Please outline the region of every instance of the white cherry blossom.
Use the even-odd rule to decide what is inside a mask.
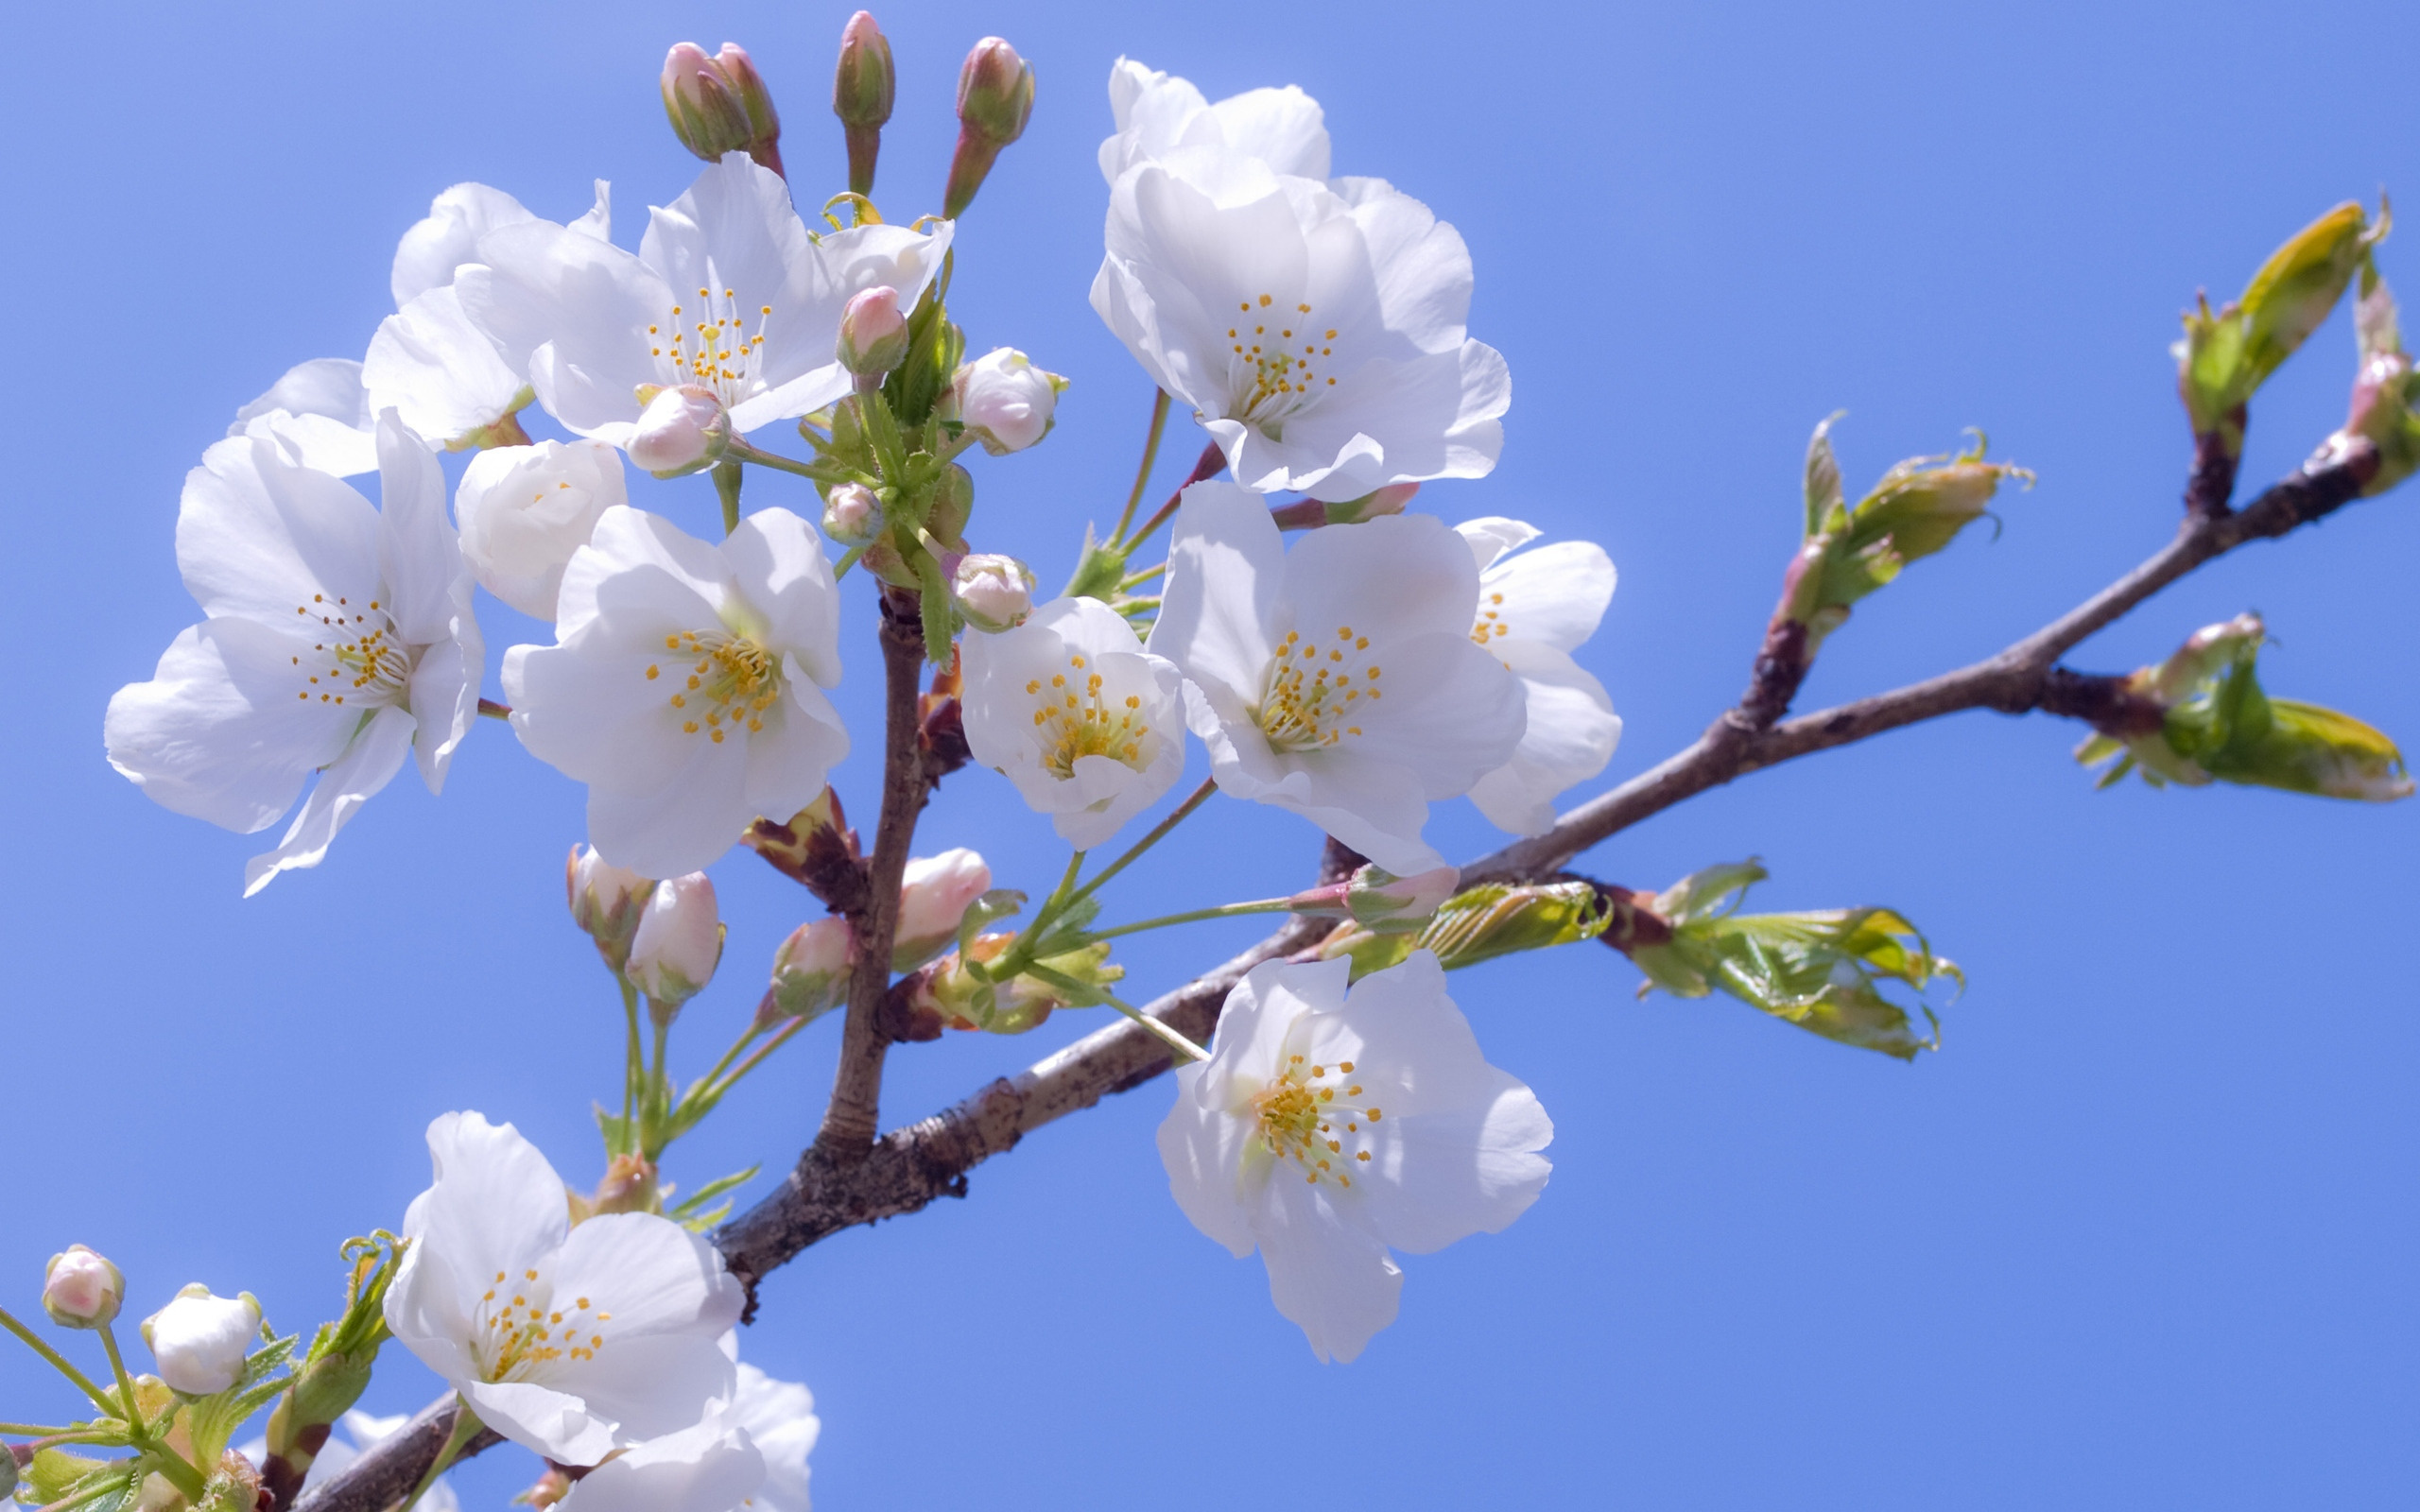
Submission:
[[[1121,57],[1113,66],[1108,86],[1116,133],[1102,142],[1098,155],[1104,178],[1114,186],[1126,171],[1144,163],[1181,159],[1186,149],[1212,149],[1258,160],[1274,173],[1324,180],[1330,172],[1330,143],[1320,106],[1296,86],[1254,89],[1211,104],[1191,82]]]
[[[1295,489],[1325,502],[1357,498],[1392,484],[1483,475],[1495,467],[1511,390],[1501,354],[1465,335],[1473,270],[1462,238],[1419,201],[1374,179],[1315,180],[1276,174],[1257,159],[1203,150],[1170,163],[1145,162],[1119,178],[1111,195],[1104,261],[1091,291],[1094,308],[1160,386],[1192,410],[1222,450],[1237,482],[1263,492]]]
[[[655,878],[700,870],[726,850],[758,814],[791,815],[812,800],[850,744],[839,716],[823,692],[839,681],[838,594],[821,539],[810,524],[786,509],[759,510],[717,545],[698,541],[656,515],[620,506],[607,509],[565,570],[557,604],[556,645],[514,645],[504,658],[502,679],[515,730],[531,752],[588,786],[589,842],[609,861]]]
[[[967,636],[962,644],[964,730],[974,759],[1005,774],[1035,812],[1050,815],[1059,836],[1079,850],[1092,850],[1167,792],[1183,772],[1185,755],[1182,679],[1172,662],[1147,652],[1125,617],[1096,598],[1061,597],[1037,609],[1022,626],[995,634]]]
[[[474,1111],[438,1117],[427,1131],[436,1179],[410,1206],[401,1232],[410,1244],[384,1302],[385,1317],[396,1339],[449,1383],[484,1422],[510,1439],[566,1465],[595,1465],[614,1450],[692,1427],[732,1396],[735,1370],[717,1341],[737,1321],[744,1292],[708,1243],[668,1219],[643,1213],[603,1214],[571,1226],[564,1184],[546,1160],[510,1125],[494,1125]]]
[[[273,436],[300,463],[344,477],[376,468],[374,416],[390,406],[433,448],[459,449],[526,439],[511,415],[527,401],[525,352],[511,360],[465,321],[450,284],[458,268],[475,259],[478,239],[495,227],[538,221],[511,196],[479,183],[463,183],[438,195],[428,215],[401,237],[389,275],[397,310],[373,335],[367,362],[323,357],[296,365],[264,394],[240,409],[228,434]],[[568,229],[602,240],[610,229],[608,185],[596,180],[595,206]]]
[[[584,440],[564,443],[548,440],[532,445],[493,448],[471,458],[455,494],[455,510],[464,557],[479,585],[514,609],[540,620],[553,620],[563,570],[606,509],[628,502],[622,454],[605,443]]]
[[[805,1385],[775,1379],[743,1361],[738,1366],[738,1384],[730,1413],[747,1432],[764,1459],[765,1478],[747,1505],[775,1512],[810,1512],[808,1457],[820,1435],[820,1420],[813,1411],[813,1396]]]
[[[752,1507],[768,1472],[765,1458],[745,1427],[729,1408],[717,1408],[693,1426],[640,1443],[584,1475],[559,1504],[566,1512],[735,1512]]]
[[[463,308],[507,355],[529,353],[527,370],[540,403],[569,429],[619,445],[628,444],[640,413],[639,388],[696,385],[714,392],[738,433],[808,413],[853,391],[853,378],[835,354],[841,314],[852,295],[879,285],[894,288],[903,306],[911,306],[938,269],[952,232],[946,222],[929,233],[876,223],[812,238],[799,218],[783,178],[735,152],[706,168],[672,207],[657,208],[636,255],[600,240],[539,222],[502,227],[480,238],[480,261],[456,275]]]
[[[471,603],[472,580],[445,515],[442,475],[433,456],[389,412],[378,429],[383,508],[331,474],[297,465],[277,442],[256,436],[217,442],[187,478],[176,534],[180,572],[207,617],[174,641],[150,681],[123,687],[110,703],[104,735],[112,764],[164,807],[246,833],[267,828],[288,810],[315,770],[321,775],[278,848],[248,865],[247,894],[256,892],[283,870],[318,865],[340,827],[396,774],[408,750],[431,792],[441,790],[452,754],[475,717],[483,651]]]
[[[1481,778],[1469,796],[1485,816],[1501,829],[1523,834],[1540,833],[1554,824],[1556,796],[1601,771],[1616,748],[1623,726],[1600,682],[1573,661],[1571,654],[1595,632],[1616,589],[1616,570],[1604,550],[1591,541],[1564,541],[1519,552],[1541,533],[1524,522],[1486,516],[1457,526],[1480,569],[1480,601],[1471,638],[1499,659],[1523,682],[1528,728],[1511,762]]]
[[[185,1286],[165,1307],[142,1322],[140,1334],[154,1354],[162,1380],[180,1393],[203,1397],[226,1390],[240,1377],[249,1351],[260,1342],[261,1311],[249,1294],[233,1298],[217,1297],[202,1283]]]
[[[1205,1060],[1180,1068],[1175,1104],[1157,1139],[1175,1198],[1192,1223],[1239,1258],[1260,1248],[1277,1310],[1303,1329],[1319,1358],[1350,1362],[1396,1314],[1402,1274],[1388,1252],[1430,1253],[1474,1232],[1499,1232],[1531,1205],[1548,1177],[1552,1125],[1528,1086],[1486,1061],[1432,954],[1425,950],[1348,988],[1349,962],[1261,963],[1229,994]]]
[[[1187,489],[1174,523],[1164,599],[1147,648],[1173,662],[1184,676],[1188,723],[1209,748],[1212,775],[1225,793],[1293,810],[1385,869],[1404,877],[1443,867],[1443,858],[1420,838],[1428,802],[1461,795],[1512,756],[1525,730],[1521,683],[1472,641],[1479,575],[1462,540],[1431,515],[1408,514],[1309,531],[1288,554],[1262,497],[1232,483],[1205,482]]]

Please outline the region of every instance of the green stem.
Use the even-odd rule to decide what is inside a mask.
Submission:
[[[1153,929],[1218,919],[1290,911],[1292,899],[1270,899],[1218,906],[1168,915],[1101,930],[1086,932],[1080,938],[1078,947]]]
[[[784,1043],[813,1021],[804,1018],[794,1018],[784,1028],[777,1032],[735,1069],[720,1086],[714,1090],[717,1097],[725,1094]]]
[[[696,1097],[713,1089],[717,1078],[733,1064],[755,1039],[760,1031],[752,1019],[741,1037],[727,1050],[719,1060],[705,1076],[696,1083],[675,1109],[676,1114]]]
[[[0,1422],[0,1435],[29,1437],[48,1437],[74,1434],[78,1431],[74,1428],[4,1422]]]
[[[120,1416],[120,1409],[104,1391],[56,1350],[36,1335],[4,1309],[0,1309],[0,1326],[13,1333],[63,1375],[106,1413],[113,1417]],[[130,1400],[124,1410],[130,1417],[133,1410]]]
[[[739,504],[744,476],[744,469],[739,461],[726,460],[716,464],[712,471],[712,476],[720,503],[726,537],[735,532],[739,522]]]
[[[1047,985],[1068,993],[1074,1001],[1096,997],[1142,1027],[1184,1058],[1195,1061],[1208,1060],[1208,1053],[1171,1026],[1114,996],[1054,971],[1037,966],[1029,969],[1028,973]]]
[[[814,470],[807,464],[761,450],[735,436],[727,444],[724,454],[726,462],[717,464],[717,485],[719,490],[719,474],[723,467],[748,463],[811,478],[816,476]],[[730,514],[732,507],[727,504],[726,510],[735,524],[735,514]]]
[[[668,1094],[667,1055],[669,1020],[658,1019],[653,1025],[653,1054],[654,1076],[659,1089]]]
[[[1072,901],[1071,893],[1087,853],[1080,850],[1074,852],[1061,880],[1028,923],[1011,942],[1008,950],[992,964],[984,968],[984,973],[990,980],[1006,981],[1020,973],[1030,960],[1032,945]]]
[[[485,1426],[458,1392],[455,1418],[447,1439],[408,1498],[395,1511],[410,1512],[419,1501],[458,1456],[462,1450]]]
[[[112,1368],[116,1384],[124,1403],[124,1415],[129,1422],[136,1421],[137,1400],[132,1381],[123,1362],[122,1355],[110,1324],[104,1323],[97,1329],[105,1352]]]
[[[1216,780],[1206,780],[1180,806],[1066,901],[1071,903],[1088,897],[1147,851],[1209,799],[1217,790]]]
[[[1169,394],[1162,388],[1156,392],[1146,445],[1132,491],[1111,539],[1113,545],[1120,541],[1131,523],[1145,492],[1154,464],[1171,403]]]
[[[848,549],[834,566],[833,576],[837,584],[856,563],[867,549],[868,543],[861,543]]]
[[[617,978],[625,1005],[627,1029],[626,1047],[625,1102],[622,1125],[627,1139],[635,1137],[632,1121],[635,1116],[637,1091],[644,1076],[643,1050],[638,1019],[638,993],[626,978]],[[629,1153],[624,1150],[609,1153]]]
[[[105,1495],[120,1491],[124,1488],[124,1483],[112,1477],[81,1491],[36,1509],[36,1512],[67,1512],[94,1502]]]

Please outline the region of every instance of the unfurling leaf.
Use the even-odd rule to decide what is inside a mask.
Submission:
[[[2135,769],[2154,787],[2172,782],[2192,787],[2221,782],[2357,800],[2389,801],[2410,796],[2414,788],[2397,747],[2386,735],[2347,713],[2265,695],[2255,669],[2266,629],[2258,616],[2247,614],[2198,631],[2164,663],[2130,675],[2128,685],[2166,708],[2161,730],[2128,740],[2099,732],[2078,747],[2076,760],[2088,766],[2115,760],[2100,781],[2104,787]]]
[[[1453,895],[1419,930],[1388,931],[1357,922],[1340,925],[1315,948],[1321,959],[1350,956],[1355,980],[1397,963],[1421,949],[1431,951],[1446,970],[1459,969],[1505,954],[1592,939],[1604,930],[1610,912],[1593,885],[1582,880],[1531,885],[1484,885]]]
[[[1640,987],[1641,997],[1657,988],[1692,999],[1719,989],[1763,1011],[1824,1038],[1905,1059],[1938,1045],[1938,1020],[1920,998],[1905,1005],[1880,990],[1886,981],[1923,990],[1944,976],[1964,986],[1956,964],[1932,953],[1922,933],[1896,912],[1879,907],[1744,916],[1736,912],[1748,888],[1768,874],[1754,861],[1705,868],[1675,885],[1655,900],[1655,912],[1672,927],[1669,940],[1632,946],[1629,954],[1648,978]],[[1910,1009],[1922,1014],[1930,1034],[1916,1033]]]
[[[2185,335],[2171,350],[2179,365],[2179,387],[2196,435],[2219,434],[2226,438],[2229,456],[2240,454],[2240,422],[2234,414],[2327,317],[2372,249],[2388,232],[2392,218],[2382,199],[2378,217],[2372,222],[2356,201],[2340,204],[2299,232],[2266,261],[2238,299],[2212,314],[2204,298],[2185,318]]]

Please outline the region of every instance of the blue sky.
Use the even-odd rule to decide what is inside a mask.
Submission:
[[[1497,964],[1455,979],[1490,1057],[1530,1082],[1557,1122],[1553,1183],[1512,1230],[1409,1262],[1402,1319],[1352,1367],[1320,1367],[1263,1285],[1176,1211],[1150,1144],[1165,1081],[1047,1129],[975,1175],[969,1199],[821,1245],[770,1281],[750,1357],[818,1393],[820,1505],[1208,1506],[1311,1495],[1398,1507],[2226,1507],[2380,1504],[2419,1474],[2412,1253],[2420,1028],[2397,943],[2416,903],[2412,814],[2236,790],[2097,793],[2067,759],[2076,727],[1977,713],[1750,778],[1618,837],[1584,865],[1637,887],[1754,852],[1774,870],[1761,906],[1896,905],[1970,972],[1938,1054],[1909,1067],[1827,1044],[1725,1001],[1634,1003],[1634,971],[1593,945]],[[939,198],[957,59],[978,34],[1006,31],[1039,70],[1035,116],[962,225],[953,308],[977,350],[1012,343],[1075,381],[1043,448],[979,466],[976,540],[1058,573],[1131,477],[1150,388],[1085,305],[1106,195],[1092,160],[1119,52],[1226,92],[1297,81],[1325,103],[1340,172],[1386,176],[1461,228],[1478,270],[1472,331],[1507,353],[1515,391],[1498,472],[1421,496],[1448,519],[1504,512],[1609,548],[1622,586],[1585,656],[1629,721],[1608,782],[1677,749],[1737,693],[1795,533],[1805,437],[1830,411],[1851,487],[1979,425],[2041,484],[1873,600],[1826,646],[1801,707],[1873,692],[1985,654],[2062,611],[2168,539],[2188,452],[2165,348],[2197,285],[2231,294],[2274,244],[2335,201],[2420,186],[2409,96],[2420,15],[2357,4],[2052,4],[923,6],[884,15],[903,72],[877,198],[900,220]],[[100,711],[193,616],[171,556],[179,479],[238,405],[302,357],[357,353],[385,310],[392,241],[447,184],[481,179],[560,218],[612,178],[625,240],[694,170],[662,125],[652,80],[670,42],[748,44],[782,102],[800,196],[841,172],[824,92],[840,7],[546,5],[86,7],[19,18],[8,268],[22,354],[0,377],[15,424],[1,606],[17,713],[0,757],[10,939],[9,1214],[0,1240],[0,1303],[30,1304],[43,1259],[78,1240],[119,1261],[138,1316],[189,1280],[256,1292],[285,1329],[327,1315],[344,1236],[395,1222],[428,1175],[420,1129],[456,1107],[514,1121],[581,1182],[598,1160],[587,1108],[619,1074],[616,1004],[558,890],[581,793],[483,725],[438,801],[403,778],[346,832],[326,866],[238,899],[249,841],[157,810],[101,761]],[[2268,685],[2420,737],[2406,630],[2420,496],[2392,496],[2208,568],[2078,651],[2076,665],[2124,671],[2247,607],[2269,618]],[[1123,906],[1154,913],[1293,885],[1317,838],[1288,816],[1228,804],[1136,871]],[[684,1182],[796,1153],[827,1088],[837,1025],[807,1035],[674,1157]],[[809,901],[742,852],[715,868],[733,932],[723,982],[690,1008],[693,1070],[754,1004],[762,964]],[[2289,468],[2342,418],[2352,341],[2341,313],[2256,403],[2244,473],[2254,487]],[[1009,884],[1046,888],[1061,853],[1003,782],[970,772],[943,787],[923,846],[976,845]],[[893,1056],[889,1119],[914,1119],[1096,1025],[1072,1014],[1018,1041],[961,1036]],[[1251,936],[1241,924],[1136,943],[1132,980],[1154,991]],[[843,710],[874,730],[871,603],[856,602]],[[9,1417],[65,1409],[39,1366],[0,1353]],[[464,1472],[475,1503],[497,1506],[534,1471],[508,1450]],[[439,1383],[398,1349],[368,1404],[417,1408]],[[649,502],[703,530],[713,499],[702,483],[651,489]],[[1457,857],[1496,842],[1460,803],[1429,832]],[[861,756],[838,780],[870,817],[874,772]],[[2420,254],[2393,240],[2381,266],[2420,291]],[[492,647],[542,633],[493,606]]]

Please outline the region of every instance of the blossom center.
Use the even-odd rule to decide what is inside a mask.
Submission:
[[[1367,661],[1371,641],[1346,626],[1339,626],[1332,641],[1316,637],[1306,642],[1298,631],[1288,631],[1264,674],[1262,698],[1253,713],[1273,748],[1282,752],[1308,750],[1335,745],[1345,735],[1360,736],[1361,727],[1350,722],[1367,705],[1383,696],[1378,683],[1383,668]]]
[[[1232,347],[1229,362],[1230,418],[1239,420],[1281,440],[1284,422],[1337,384],[1329,373],[1338,330],[1319,327],[1310,302],[1295,302],[1290,313],[1276,304],[1270,293],[1239,301],[1239,319],[1226,332]]]
[[[666,634],[664,644],[670,658],[648,665],[643,676],[648,682],[671,681],[668,706],[680,715],[683,733],[706,735],[714,744],[722,744],[729,732],[741,730],[752,733],[761,730],[763,715],[776,701],[785,686],[779,655],[752,639],[718,628]]]
[[[1291,1055],[1282,1074],[1251,1098],[1259,1138],[1271,1156],[1294,1161],[1313,1186],[1329,1180],[1345,1189],[1352,1187],[1351,1168],[1371,1162],[1371,1133],[1363,1126],[1382,1120],[1383,1108],[1352,1107],[1351,1100],[1362,1097],[1365,1088],[1349,1080],[1355,1069],[1353,1061],[1306,1065],[1304,1055]],[[1340,1091],[1348,1101],[1341,1106],[1337,1101]]]
[[[770,304],[757,306],[754,332],[747,331],[747,318],[734,289],[724,288],[717,299],[708,287],[699,288],[697,305],[673,304],[666,324],[648,326],[651,349],[666,387],[691,385],[709,388],[727,409],[747,397],[756,385],[765,328],[773,310]]]
[[[482,1380],[492,1383],[530,1380],[560,1361],[592,1361],[608,1343],[600,1326],[611,1321],[612,1313],[596,1309],[588,1297],[578,1297],[568,1308],[556,1305],[550,1279],[532,1267],[514,1280],[500,1269],[472,1313],[470,1349]]]
[[[1140,772],[1156,747],[1155,734],[1141,713],[1141,696],[1129,694],[1114,707],[1103,695],[1103,676],[1088,669],[1087,658],[1079,653],[1068,656],[1069,670],[1080,680],[1080,690],[1066,672],[1028,680],[1025,691],[1037,700],[1033,715],[1044,767],[1062,780],[1071,779],[1077,759],[1086,756],[1105,756]]]
[[[315,593],[310,603],[297,606],[296,613],[305,621],[318,620],[321,639],[314,643],[312,657],[292,656],[291,662],[304,681],[297,688],[299,700],[372,709],[403,701],[413,668],[413,658],[381,600],[370,600],[366,609],[351,605],[348,598]]]

